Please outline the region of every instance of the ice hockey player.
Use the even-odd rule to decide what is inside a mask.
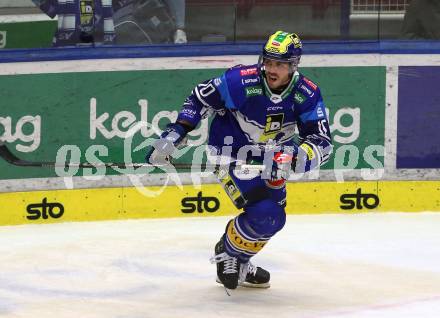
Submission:
[[[217,170],[217,176],[236,207],[244,211],[228,222],[225,230],[219,241],[215,246],[215,254],[211,261],[217,264],[217,281],[229,289],[234,289],[238,286],[268,288],[270,277],[269,272],[260,267],[253,265],[250,261],[285,224],[286,189],[285,184],[291,169],[296,173],[302,173],[318,167],[328,161],[332,148],[331,137],[325,107],[320,90],[316,84],[298,72],[298,66],[302,52],[302,44],[297,34],[278,31],[270,36],[263,49],[257,64],[253,65],[232,67],[219,77],[211,79],[197,85],[184,103],[175,123],[169,124],[166,130],[156,142],[146,156],[147,162],[154,164],[162,163],[172,153],[171,149],[180,144],[188,132],[195,128],[203,117],[213,114],[213,119],[210,126],[208,143],[212,153],[219,156],[230,156],[233,162],[225,168],[221,165]],[[260,174],[252,178],[237,178],[234,162],[237,158],[243,161],[264,163],[266,173]],[[295,137],[295,125],[298,129],[299,136]],[[294,193],[291,200],[295,200]]]

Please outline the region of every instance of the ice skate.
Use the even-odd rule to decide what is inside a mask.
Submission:
[[[215,246],[215,256],[211,258],[211,263],[216,263],[217,269],[217,275],[216,282],[223,284],[225,288],[230,289],[236,289],[238,285],[240,266],[237,258],[229,256],[224,249],[223,237]]]
[[[255,266],[250,261],[246,263],[240,264],[239,286],[251,288],[270,288],[270,273],[266,270],[260,267]]]

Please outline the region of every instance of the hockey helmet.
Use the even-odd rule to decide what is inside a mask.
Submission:
[[[294,33],[289,33],[282,31],[278,31],[270,36],[264,47],[259,59],[259,64],[261,65],[264,59],[268,59],[291,63],[295,67],[298,65],[302,54],[302,44],[300,39],[298,35]]]

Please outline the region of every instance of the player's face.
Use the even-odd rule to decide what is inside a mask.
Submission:
[[[271,89],[277,89],[287,85],[290,80],[289,71],[289,67],[290,67],[289,63],[285,62],[278,61],[274,60],[266,59],[262,62],[265,68],[266,79],[268,84]]]

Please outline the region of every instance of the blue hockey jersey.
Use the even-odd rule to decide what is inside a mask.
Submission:
[[[64,46],[113,44],[115,39],[115,35],[112,4],[112,0],[72,0],[68,1],[52,0],[31,0],[37,6],[51,18],[58,17],[58,29],[55,34],[53,40],[53,46],[58,47]]]
[[[297,127],[300,146],[304,147],[310,158],[315,158],[317,165],[321,165],[328,160],[332,148],[330,131],[324,103],[318,86],[300,73],[295,72],[289,84],[280,94],[276,94],[271,91],[258,65],[232,67],[221,76],[204,82],[196,86],[189,97],[185,101],[177,120],[193,127],[197,125],[202,118],[214,114],[210,129],[208,144],[220,149],[226,144],[232,145],[235,153],[244,145],[264,145],[270,142],[282,145],[292,145]]]

